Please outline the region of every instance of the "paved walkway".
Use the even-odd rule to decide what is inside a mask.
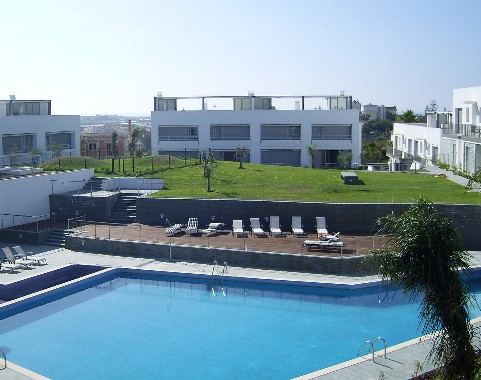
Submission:
[[[458,184],[462,186],[466,186],[468,182],[468,179],[462,176],[455,174],[451,171],[442,169],[437,166],[426,166],[425,169],[431,174],[438,175],[442,174],[446,175],[449,180]]]
[[[379,379],[382,373],[385,379],[410,379],[416,368],[416,362],[422,363],[424,372],[431,369],[432,365],[424,362],[429,349],[429,341],[421,341],[417,339],[388,349],[387,359],[382,358],[383,352],[377,352],[374,364],[369,355],[298,378],[303,380],[312,379],[328,380],[333,379]],[[31,270],[24,270],[13,274],[4,272],[0,274],[0,284],[7,284],[72,264],[86,264],[113,267],[140,268],[149,270],[188,273],[211,274],[212,265],[182,262],[166,262],[149,259],[120,257],[72,251],[64,249],[52,249],[46,246],[24,246],[25,250],[34,252],[39,257],[45,257],[49,265],[37,267]],[[270,279],[277,279],[291,281],[304,281],[338,285],[365,285],[379,280],[378,276],[349,277],[341,276],[265,270],[236,267],[228,267],[229,275],[235,277],[244,277]],[[30,379],[45,380],[43,376],[39,375],[8,362],[7,368],[0,371],[0,378],[7,380],[26,380]],[[472,265],[481,268],[481,252],[471,252],[473,256]],[[481,321],[476,325],[481,326]]]

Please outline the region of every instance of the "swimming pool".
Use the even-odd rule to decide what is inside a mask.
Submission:
[[[44,299],[35,303],[33,308],[11,316],[1,315],[0,343],[10,361],[53,379],[179,379],[183,378],[216,379],[287,379],[321,369],[355,357],[364,340],[382,336],[390,346],[419,336],[417,302],[409,302],[398,292],[378,287],[361,290],[338,290],[307,286],[288,286],[248,281],[225,281],[223,288],[219,279],[174,277],[134,272],[113,271],[109,278],[104,278],[73,294],[57,293],[54,299]]]

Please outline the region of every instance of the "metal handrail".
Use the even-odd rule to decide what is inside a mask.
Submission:
[[[211,289],[214,296],[216,296],[215,292],[214,283],[214,276],[215,270],[217,266],[217,262],[218,261],[214,260],[212,271],[211,278]]]
[[[368,340],[366,340],[361,347],[356,356],[357,358],[367,344],[369,344],[372,351],[372,360],[374,363],[374,344]],[[368,352],[369,354],[369,351]]]
[[[6,356],[3,350],[0,347],[0,352],[3,357],[4,361],[4,368],[2,369],[6,369],[7,367],[7,363]]]
[[[382,340],[384,344],[384,358],[388,357],[387,356],[387,352],[386,343],[385,339],[381,337],[377,337],[372,344],[373,344],[373,350],[375,345],[379,340]]]
[[[370,349],[372,352],[372,360],[374,363],[375,355],[375,346],[378,341],[382,340],[384,344],[384,358],[387,358],[387,347],[385,339],[381,337],[377,337],[372,343],[370,340],[366,340],[361,347],[356,356],[357,358],[363,350],[366,345],[369,345]],[[369,355],[369,350],[368,353]]]

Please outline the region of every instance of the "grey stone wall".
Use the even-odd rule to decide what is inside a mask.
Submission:
[[[368,234],[376,232],[376,219],[392,213],[399,214],[408,208],[409,204],[359,204],[307,202],[285,202],[263,201],[183,199],[159,198],[138,198],[137,203],[137,219],[140,223],[152,225],[165,225],[177,223],[187,223],[188,218],[197,217],[202,228],[212,221],[221,222],[231,228],[233,219],[242,219],[244,224],[248,226],[250,217],[260,217],[263,228],[268,228],[268,216],[278,214],[283,231],[290,231],[291,221],[291,216],[301,216],[306,231],[315,232],[316,216],[325,216],[329,231],[345,233],[364,233]],[[481,250],[481,205],[448,205],[440,204],[435,207],[456,225],[463,237],[465,249],[472,250]]]
[[[99,197],[93,196],[78,196],[74,194],[52,194],[49,196],[50,202],[50,212],[55,214],[56,220],[62,221],[79,216],[86,216],[86,221],[91,221],[106,222],[115,203],[119,194],[116,193],[111,195]]]
[[[229,266],[233,266],[301,272],[346,275],[346,276],[371,274],[371,269],[361,264],[361,257],[345,255],[341,258],[310,256],[291,254],[257,252],[200,247],[160,244],[146,242],[85,238],[77,236],[67,236],[66,241],[66,248],[77,251],[96,253],[109,254],[120,256],[150,258],[163,261],[169,261],[171,257],[173,261],[184,261],[211,264],[216,260],[220,264],[227,262]]]

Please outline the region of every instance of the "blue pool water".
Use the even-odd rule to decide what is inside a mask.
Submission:
[[[0,324],[0,345],[10,361],[54,379],[287,379],[321,369],[355,357],[364,340],[382,336],[390,346],[413,338],[421,334],[418,324],[418,303],[406,301],[400,293],[379,288],[361,291],[344,291],[248,283],[224,283],[225,297],[219,284],[215,283],[213,293],[210,280],[130,276],[118,277],[65,297],[3,319]]]

